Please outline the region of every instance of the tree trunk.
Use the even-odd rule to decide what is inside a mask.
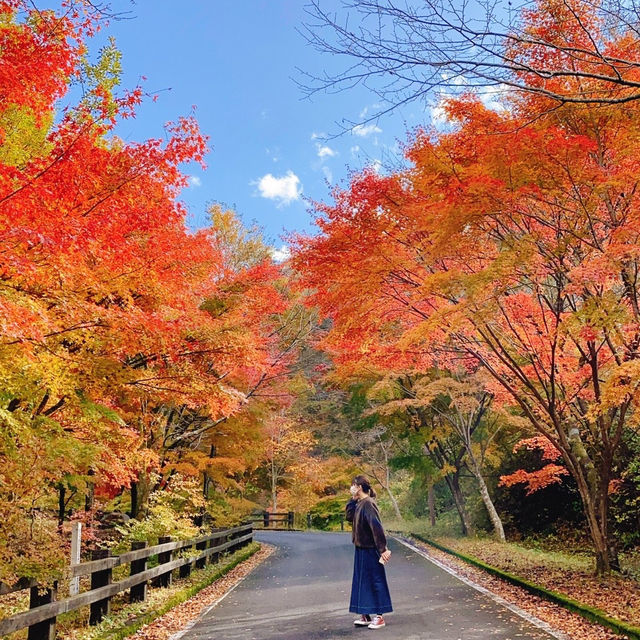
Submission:
[[[93,509],[94,503],[94,495],[95,487],[93,479],[95,472],[92,468],[88,472],[89,478],[87,486],[87,492],[85,496],[85,511],[89,511]]]
[[[467,537],[474,531],[466,510],[464,496],[461,490],[459,482],[459,470],[454,473],[448,474],[445,476],[445,480],[450,489],[457,510],[460,518],[462,529],[462,534]]]
[[[144,519],[149,496],[151,488],[149,475],[143,472],[140,472],[136,482],[132,484],[131,490],[132,498],[132,516],[130,517],[140,520]]]
[[[594,548],[596,566],[595,571],[597,576],[607,576],[612,570],[619,571],[620,567],[617,549],[615,543],[609,539],[608,520],[609,505],[608,488],[608,480],[605,487],[592,488],[583,474],[579,473],[574,476],[577,482],[578,489],[582,499],[582,504]]]
[[[208,476],[206,472],[204,472],[203,475],[203,496],[206,500],[208,498],[209,488],[209,480]]]
[[[66,489],[64,485],[60,484],[58,487],[59,491],[58,508],[58,526],[62,527],[65,517],[65,503]]]
[[[132,519],[136,519],[139,511],[138,490],[138,482],[132,482],[131,487],[131,501],[130,516]]]
[[[609,479],[607,476],[606,485],[602,486],[600,493],[599,512],[599,520],[602,525],[602,534],[603,538],[606,542],[606,554],[608,561],[609,569],[617,572],[621,571],[616,538],[611,533],[609,527],[609,509],[610,505],[609,498]]]
[[[390,475],[390,470],[388,458],[388,454],[387,450],[382,443],[380,445],[384,456],[385,462],[385,471],[386,481],[384,487],[388,494],[395,512],[397,518],[401,521],[404,519],[401,513],[396,499],[390,488],[390,484],[391,480]]]
[[[382,481],[374,471],[373,476],[379,483],[384,489],[387,493],[389,497],[396,516],[400,521],[405,520],[404,519],[401,513],[396,499],[390,488],[390,473],[388,464],[386,464],[384,472],[385,472],[386,480]],[[385,461],[386,459],[386,451],[385,453]]]
[[[576,482],[582,501],[583,510],[586,518],[594,548],[596,567],[596,575],[603,576],[610,574],[611,570],[620,571],[619,559],[615,543],[610,539],[609,526],[609,497],[608,492],[611,473],[611,456],[603,456],[599,469],[596,468],[584,445],[578,429],[574,426],[568,429],[566,442],[568,446],[566,450],[562,452]]]
[[[495,533],[501,542],[506,542],[503,525],[491,498],[485,481],[483,477],[478,464],[470,449],[469,448],[468,454],[471,464],[471,470],[478,482],[482,499],[487,511]]]
[[[203,497],[208,500],[209,495],[210,481],[211,481],[205,469],[204,474],[203,481]],[[215,445],[211,445],[209,457],[212,459],[216,456],[216,449]]]
[[[619,563],[615,546],[609,542],[607,519],[608,505],[607,497],[601,497],[594,500],[592,495],[584,496],[580,490],[582,496],[583,508],[587,521],[591,538],[593,543],[596,565],[595,571],[597,576],[604,576],[610,574],[611,570],[619,570]]]
[[[428,504],[430,519],[430,523],[432,527],[435,527],[436,523],[435,498],[434,485],[430,484],[428,488]]]
[[[275,513],[277,510],[277,481],[278,481],[276,468],[274,459],[272,459],[272,463],[271,465],[272,469],[271,478],[272,500],[273,512]]]
[[[454,472],[443,473],[444,480],[449,488],[454,501],[455,506],[460,518],[463,536],[468,536],[473,530],[470,520],[466,511],[465,500],[459,485],[459,478],[461,462],[463,455],[467,453],[463,445],[454,459],[447,458],[443,449],[439,443],[435,451],[425,442],[424,447],[425,454],[429,456],[437,468],[444,472],[445,467],[456,469]]]
[[[388,486],[384,487],[390,498],[396,517],[400,520],[403,520],[403,517],[401,513],[396,499],[392,492]]]

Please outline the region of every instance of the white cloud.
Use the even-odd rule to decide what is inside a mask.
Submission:
[[[326,138],[326,133],[322,132],[312,132],[311,136],[311,140],[316,140],[320,139],[321,140]]]
[[[479,93],[479,96],[486,108],[494,111],[501,112],[506,110],[505,104],[501,99],[509,90],[509,86],[502,84],[499,85],[485,88]]]
[[[272,258],[275,262],[280,263],[287,261],[291,256],[290,248],[286,245],[282,245],[279,249],[271,248],[271,254]]]
[[[431,119],[434,126],[444,125],[448,123],[449,119],[444,108],[444,104],[447,100],[460,95],[454,87],[460,87],[460,90],[473,89],[477,96],[487,109],[502,113],[506,108],[502,98],[509,90],[508,85],[500,84],[495,86],[481,87],[472,87],[467,79],[463,75],[458,75],[451,77],[446,74],[441,74],[442,79],[453,88],[453,92],[443,91],[438,97],[437,103],[430,107]]]
[[[443,125],[449,122],[449,118],[446,112],[444,104],[451,96],[448,94],[442,94],[439,99],[437,105],[430,107],[430,113],[432,124],[435,126]]]
[[[189,176],[188,181],[189,185],[192,187],[200,187],[202,183],[200,178],[197,176]]]
[[[360,147],[359,145],[355,145],[349,148],[352,156],[356,156],[359,152],[360,151]]]
[[[370,110],[374,111],[381,108],[382,105],[378,103],[374,103],[371,107],[367,106],[366,105],[360,113],[359,116],[360,119],[364,119],[368,114]]]
[[[290,169],[283,177],[276,177],[269,173],[265,175],[252,184],[257,185],[261,197],[277,201],[278,206],[288,205],[293,201],[298,200],[302,193],[302,186],[299,178]]]
[[[326,145],[316,144],[317,148],[317,154],[319,158],[332,157],[336,156],[338,152]]]
[[[470,85],[468,81],[463,75],[457,74],[452,77],[450,77],[443,73],[443,78],[448,81],[450,85],[461,87],[466,87]]]
[[[372,123],[370,124],[361,124],[354,126],[351,131],[351,133],[360,137],[366,137],[374,133],[381,133],[383,129]]]
[[[323,166],[322,169],[326,179],[330,184],[333,183],[333,174],[330,168],[326,166]]]

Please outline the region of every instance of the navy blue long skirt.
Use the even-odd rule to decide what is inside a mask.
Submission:
[[[354,570],[349,611],[353,613],[368,614],[380,614],[392,612],[392,604],[386,578],[385,568],[379,561],[380,555],[376,549],[355,547]]]

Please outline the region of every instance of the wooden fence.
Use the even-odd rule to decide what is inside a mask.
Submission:
[[[90,624],[96,625],[109,613],[111,597],[129,588],[131,602],[146,600],[147,583],[151,581],[154,586],[170,586],[174,569],[179,569],[179,577],[188,577],[193,566],[204,569],[208,560],[212,562],[217,561],[222,553],[234,551],[250,543],[253,538],[253,525],[249,523],[235,528],[215,531],[210,535],[191,540],[173,541],[168,537],[160,538],[158,545],[148,547],[146,542],[133,543],[131,551],[113,557],[108,550],[94,551],[91,561],[70,566],[70,577],[91,576],[90,590],[58,601],[55,587],[44,591],[32,582],[23,580],[12,587],[0,584],[0,595],[28,588],[30,589],[30,610],[0,620],[0,637],[28,627],[28,640],[51,640],[55,639],[56,616],[90,605]],[[130,563],[130,576],[112,583],[112,568]],[[147,562],[151,556],[158,556],[158,565],[147,570]],[[174,553],[182,551],[182,557],[174,559]]]
[[[263,512],[256,513],[252,515],[251,519],[254,525],[261,525],[261,527],[266,529],[269,528],[271,523],[275,524],[277,529],[279,523],[286,524],[286,529],[293,529],[294,525],[294,512],[277,512],[261,511]]]
[[[280,512],[258,511],[252,514],[251,519],[256,529],[268,529],[277,530],[283,528],[290,530],[295,529],[294,521],[298,515],[298,521],[304,528],[304,518],[303,514],[297,514],[294,512]],[[306,513],[306,528],[310,530],[313,526],[313,518],[311,513]],[[341,530],[344,531],[345,525],[345,516],[342,512],[340,519]],[[325,523],[329,524],[328,516]],[[276,526],[271,527],[272,524]]]

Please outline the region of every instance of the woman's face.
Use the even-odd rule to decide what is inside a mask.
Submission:
[[[353,483],[350,488],[350,492],[352,496],[356,497],[360,492],[361,490],[361,486],[354,483]]]

